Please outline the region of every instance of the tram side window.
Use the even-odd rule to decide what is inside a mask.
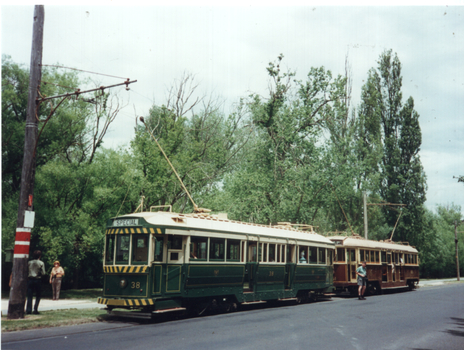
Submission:
[[[277,243],[276,256],[276,262],[280,263],[281,261],[282,263],[281,259],[282,245],[278,244]]]
[[[395,264],[398,264],[399,260],[399,254],[398,253],[394,253],[394,260]]]
[[[227,261],[240,261],[240,241],[238,240],[234,240],[228,239],[227,242]]]
[[[372,251],[370,253],[370,260],[371,262],[375,262],[375,253],[376,252]]]
[[[155,243],[154,250],[154,261],[162,262],[163,260],[163,247],[164,237],[154,237],[154,245]]]
[[[183,249],[182,248],[182,236],[169,235],[168,238],[168,249],[179,250]]]
[[[365,252],[364,250],[360,250],[360,260],[361,262],[366,261],[365,256]]]
[[[317,247],[309,247],[309,262],[312,264],[317,264],[318,257],[317,256]]]
[[[225,240],[221,239],[211,238],[210,241],[210,260],[224,261],[225,244]]]
[[[390,264],[391,264],[391,254],[387,254],[387,263]]]
[[[375,262],[378,263],[380,262],[380,256],[379,251],[375,251]]]
[[[319,248],[319,256],[318,263],[321,264],[325,264],[326,262],[326,248]]]
[[[256,262],[257,256],[257,243],[255,242],[249,242],[248,247],[249,248],[248,259],[249,262]]]
[[[133,253],[133,258],[132,263],[137,264],[148,263],[148,235],[133,235],[132,249]]]
[[[308,263],[308,255],[309,257],[308,251],[308,247],[306,246],[300,246],[299,249],[299,258],[298,262],[301,263],[305,264]]]
[[[274,244],[269,244],[269,262],[276,262],[276,245]]]
[[[266,243],[264,243],[262,244],[263,248],[263,254],[262,259],[263,257],[262,261],[264,262],[267,262],[268,260],[268,244]]]
[[[190,250],[190,260],[194,259],[194,260],[198,259],[199,260],[206,260],[207,258],[207,250],[208,238],[204,237],[191,237]]]
[[[345,254],[345,249],[343,248],[337,248],[337,252],[336,259],[337,262],[344,262],[346,261]]]
[[[365,261],[368,262],[370,261],[370,252],[367,250],[365,250]],[[361,261],[363,261],[362,259]]]
[[[329,250],[328,253],[329,265],[333,265],[334,257],[334,252],[336,251],[332,250]]]
[[[352,262],[356,262],[356,249],[350,249],[348,255],[349,253],[348,260]]]
[[[386,263],[387,261],[387,255],[386,251],[382,251],[381,253],[381,257],[382,263]]]
[[[127,264],[129,261],[129,254],[130,240],[130,236],[128,235],[120,235],[117,240],[116,257],[116,263],[119,264]]]

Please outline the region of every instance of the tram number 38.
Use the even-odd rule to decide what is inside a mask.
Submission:
[[[136,289],[140,288],[140,282],[131,282],[131,288],[133,289],[138,288]]]

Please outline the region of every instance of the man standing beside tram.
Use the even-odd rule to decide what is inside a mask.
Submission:
[[[357,268],[356,273],[358,276],[357,280],[358,288],[358,299],[361,300],[365,300],[364,295],[366,289],[367,283],[367,274],[366,263],[367,262],[363,261],[361,266]]]

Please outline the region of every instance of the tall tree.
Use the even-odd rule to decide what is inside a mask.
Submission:
[[[361,111],[362,121],[366,126],[366,140],[372,140],[365,143],[366,145],[370,143],[377,147],[379,138],[382,143],[382,157],[380,177],[380,194],[383,200],[390,203],[401,203],[406,205],[402,217],[395,232],[395,240],[408,241],[414,244],[418,244],[424,213],[423,205],[425,201],[426,179],[420,159],[419,152],[421,144],[421,132],[419,124],[419,115],[414,109],[414,102],[411,96],[403,106],[401,89],[402,85],[401,64],[396,54],[393,56],[391,49],[380,54],[377,69],[371,69],[368,74],[368,79],[363,88]],[[390,228],[394,227],[398,218],[398,212],[387,206],[384,210],[387,224]],[[378,153],[374,150],[372,153],[374,162]]]
[[[333,118],[335,106],[344,95],[345,79],[340,76],[333,79],[330,71],[326,71],[323,67],[311,69],[304,81],[295,80],[293,72],[282,72],[280,66],[283,58],[281,54],[275,62],[270,62],[267,70],[270,81],[269,97],[265,98],[253,93],[246,102],[253,134],[253,141],[248,144],[246,152],[242,155],[240,168],[225,178],[224,187],[226,198],[234,200],[236,206],[230,207],[231,216],[237,219],[268,224],[283,221],[290,221],[298,223],[313,223],[320,207],[324,207],[326,192],[331,193],[330,187],[327,189],[328,173],[320,159],[323,149],[316,144],[328,119]]]

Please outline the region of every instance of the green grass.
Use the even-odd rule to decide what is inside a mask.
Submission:
[[[40,311],[40,315],[25,315],[25,319],[13,320],[8,320],[6,316],[1,318],[1,331],[6,332],[53,327],[74,325],[104,321],[107,317],[106,313],[98,308],[93,308],[91,309],[68,309],[44,311]]]

